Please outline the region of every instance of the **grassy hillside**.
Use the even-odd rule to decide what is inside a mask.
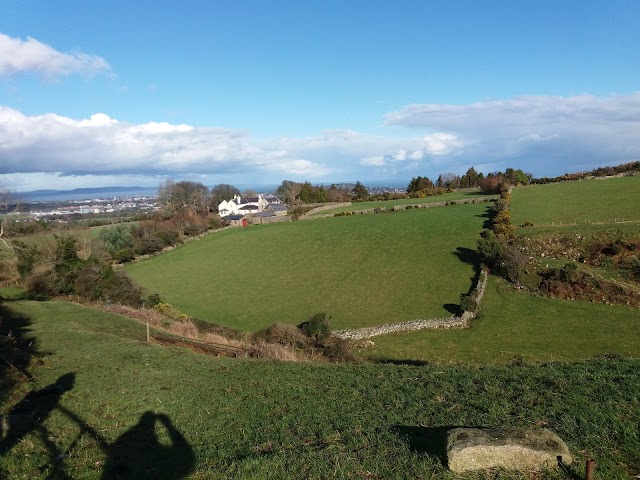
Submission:
[[[467,250],[462,250],[462,260],[458,249],[474,249],[488,204],[448,207],[260,226],[216,233],[157,257],[128,266],[126,271],[150,292],[157,292],[164,299],[186,313],[208,321],[247,330],[257,330],[276,322],[300,323],[314,313],[325,311],[333,316],[333,328],[359,327],[450,315],[445,305],[459,303],[459,294],[468,291],[474,273]]]
[[[511,208],[513,224],[519,224],[530,221],[535,224],[600,222],[612,223],[616,220],[640,220],[640,176],[619,178],[599,179],[520,187],[513,190]]]
[[[456,478],[444,466],[440,444],[448,426],[460,425],[493,427],[517,425],[549,427],[565,439],[578,462],[567,471],[546,472],[539,478],[562,479],[583,478],[585,459],[593,457],[598,463],[598,478],[622,479],[639,473],[640,365],[635,360],[593,360],[585,363],[503,367],[297,364],[212,358],[191,352],[141,343],[143,327],[126,319],[62,302],[20,302],[6,302],[2,323],[6,324],[19,314],[27,324],[23,334],[36,341],[37,354],[29,370],[36,380],[21,385],[0,407],[2,413],[33,410],[42,421],[33,429],[9,431],[0,441],[0,478],[55,478],[140,478],[151,476],[162,479],[293,478]],[[509,472],[482,472],[470,478],[513,479],[530,477]]]
[[[611,353],[640,357],[640,308],[562,300],[538,296],[515,290],[513,286],[495,277],[490,277],[481,311],[469,330],[442,330],[398,333],[374,338],[375,347],[363,351],[361,355],[374,359],[406,359],[441,362],[503,363],[519,358],[529,361],[572,361]]]
[[[332,209],[319,212],[314,215],[322,215],[373,208],[381,208],[383,207],[388,209],[396,205],[417,204],[439,202],[445,202],[495,196],[496,195],[487,195],[478,191],[463,191],[461,192],[455,192],[423,198],[414,198],[380,201],[355,202],[349,206]]]

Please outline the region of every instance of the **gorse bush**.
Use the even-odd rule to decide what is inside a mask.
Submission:
[[[95,256],[91,256],[86,260],[81,260],[76,251],[76,240],[71,237],[54,236],[57,243],[52,266],[40,265],[40,269],[28,277],[26,286],[32,293],[49,296],[64,295],[77,295],[89,300],[126,304],[132,306],[140,306],[140,289],[134,286],[132,282],[124,272],[115,272],[110,264]]]
[[[330,316],[325,313],[317,313],[304,322],[298,325],[298,328],[308,337],[317,340],[323,340],[330,336],[331,330],[329,326]]]
[[[276,323],[256,333],[253,336],[254,341],[265,343],[274,343],[302,348],[306,345],[308,339],[300,329],[293,324]]]

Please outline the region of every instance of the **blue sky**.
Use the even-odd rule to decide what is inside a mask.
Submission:
[[[640,159],[640,1],[370,1],[160,1],[112,2],[0,0],[0,181],[16,190],[119,185],[154,186],[167,178],[245,185],[275,184],[287,179],[324,183],[361,180],[404,184],[414,175],[436,176],[446,172],[463,173],[470,165],[487,172],[514,166],[542,177]]]

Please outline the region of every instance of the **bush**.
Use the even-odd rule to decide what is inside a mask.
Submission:
[[[220,216],[218,215],[213,215],[209,217],[208,226],[211,229],[217,229],[223,226],[223,222]]]
[[[108,252],[113,255],[118,251],[125,248],[131,248],[133,245],[133,238],[131,234],[130,228],[123,225],[118,225],[118,226],[101,229],[98,235],[99,238],[103,243]]]
[[[323,356],[333,361],[338,362],[347,362],[354,361],[354,358],[350,350],[348,341],[338,338],[331,338],[331,340],[323,345],[322,350]]]
[[[126,247],[118,250],[113,255],[113,260],[118,263],[124,263],[129,262],[135,259],[135,253],[134,249],[130,247]]]
[[[160,297],[160,295],[156,293],[157,294],[152,294],[148,296],[144,303],[144,306],[148,308],[152,308],[161,303],[163,303]]]
[[[500,270],[505,278],[519,286],[520,286],[522,276],[524,272],[524,268],[528,261],[528,257],[519,250],[515,246],[509,245],[503,251],[499,261]]]
[[[132,281],[128,278],[124,272],[115,272],[109,264],[103,263],[93,258],[86,261],[78,274],[74,287],[74,293],[89,299],[121,304],[132,306],[139,306],[141,302],[140,298],[141,290],[133,285]]]
[[[54,296],[59,294],[58,286],[59,278],[52,270],[48,270],[48,271],[36,273],[29,277],[26,282],[26,286],[29,292],[39,295],[50,296]]]
[[[154,236],[139,238],[135,243],[134,249],[136,254],[141,255],[146,255],[155,253],[161,250],[165,245],[158,237]]]
[[[169,246],[173,245],[178,243],[179,237],[178,233],[176,231],[165,229],[159,230],[154,233],[154,236],[162,242],[162,247]],[[189,227],[188,225],[185,229]]]
[[[283,345],[273,344],[259,344],[257,345],[252,345],[249,351],[250,357],[268,359],[283,361],[301,361],[294,349]]]
[[[300,348],[304,347],[308,340],[300,329],[294,325],[281,323],[276,323],[256,333],[253,336],[254,341],[268,343],[274,343],[282,345],[296,346]]]
[[[475,313],[477,313],[478,305],[476,297],[474,295],[462,294],[460,300],[461,309],[464,313],[465,311]]]
[[[331,317],[325,313],[317,313],[304,322],[298,325],[298,327],[307,337],[312,338],[318,341],[328,338],[331,332],[329,324]]]

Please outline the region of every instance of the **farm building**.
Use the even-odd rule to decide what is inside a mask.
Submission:
[[[238,214],[236,215],[227,215],[227,216],[223,218],[228,222],[229,226],[240,227],[244,227],[248,226],[248,219],[247,215],[242,214]]]
[[[218,207],[219,215],[222,217],[226,217],[230,215],[257,213],[265,211],[269,203],[261,193],[256,197],[242,197],[237,195],[231,200],[221,202]]]

